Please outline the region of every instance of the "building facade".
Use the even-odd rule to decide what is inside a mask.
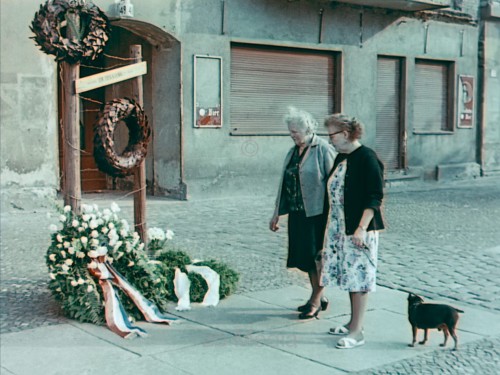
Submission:
[[[500,5],[499,1],[459,0],[412,1],[408,0],[375,1],[353,0],[332,1],[312,0],[197,0],[133,1],[133,12],[120,17],[118,1],[95,0],[96,4],[111,18],[112,31],[105,53],[96,63],[81,66],[81,78],[129,63],[131,45],[140,45],[149,71],[144,77],[144,107],[153,131],[146,164],[147,183],[150,194],[180,198],[218,194],[268,192],[275,189],[286,151],[292,144],[282,120],[289,104],[309,111],[321,122],[328,113],[343,112],[359,118],[365,125],[364,143],[377,151],[385,163],[388,181],[439,180],[500,174]],[[1,1],[1,190],[4,202],[40,197],[61,190],[62,136],[60,123],[65,109],[60,94],[62,82],[58,64],[35,47],[29,27],[40,3],[31,0]],[[111,178],[97,170],[92,155],[93,125],[103,102],[131,94],[131,85],[128,81],[81,93],[80,109],[82,190],[87,192],[130,188],[132,180]],[[127,133],[122,129],[114,135],[118,144],[127,142]]]

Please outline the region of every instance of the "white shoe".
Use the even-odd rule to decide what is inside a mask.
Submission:
[[[365,340],[363,339],[357,340],[353,338],[349,337],[342,337],[337,343],[336,348],[341,349],[351,349],[365,344]]]

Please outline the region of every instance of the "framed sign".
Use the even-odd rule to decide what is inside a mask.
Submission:
[[[470,76],[463,75],[459,75],[458,84],[458,121],[457,128],[472,128],[474,120],[474,77]]]
[[[222,126],[222,57],[203,55],[194,55],[194,126],[198,128],[216,128]]]

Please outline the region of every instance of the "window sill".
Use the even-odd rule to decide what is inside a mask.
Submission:
[[[454,131],[436,131],[418,130],[413,130],[413,132],[412,133],[416,135],[453,135],[454,133]]]

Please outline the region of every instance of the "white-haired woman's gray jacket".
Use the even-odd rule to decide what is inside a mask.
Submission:
[[[326,141],[314,134],[311,142],[299,166],[299,176],[305,212],[307,217],[315,216],[323,213],[327,179],[333,166],[336,153],[333,147]],[[288,206],[286,201],[283,197],[283,181],[286,168],[292,157],[295,147],[294,145],[289,151],[285,158],[276,203],[276,210],[278,215],[288,214]]]

